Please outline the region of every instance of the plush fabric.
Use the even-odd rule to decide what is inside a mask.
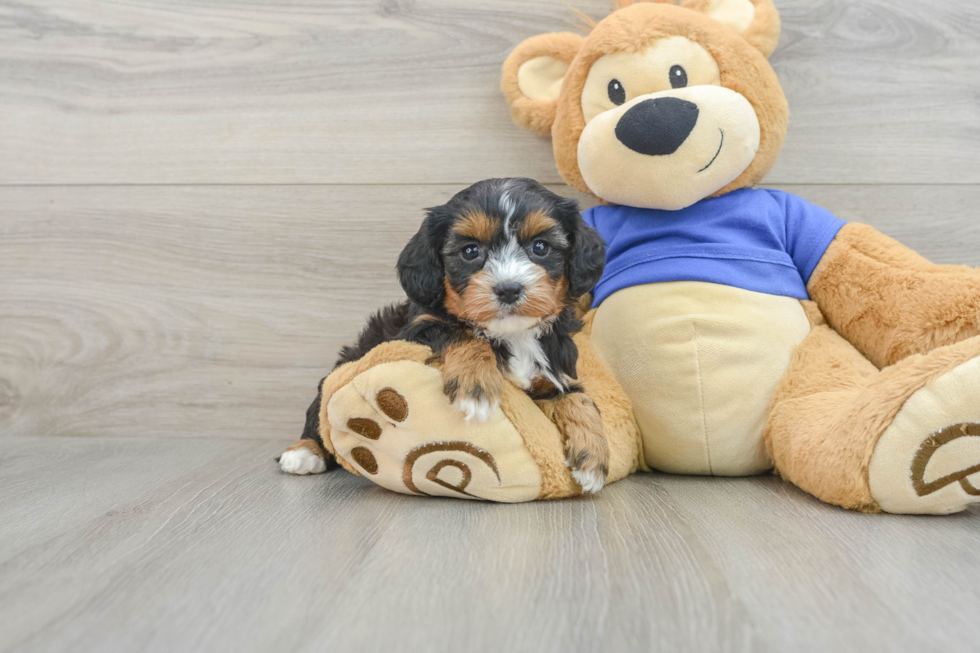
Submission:
[[[613,293],[632,286],[650,283],[678,281],[703,281],[775,295],[808,299],[806,284],[825,251],[844,223],[825,210],[796,196],[779,191],[743,189],[718,198],[706,200],[680,211],[667,211],[618,206],[597,206],[582,213],[586,222],[597,229],[607,244],[606,268],[594,294],[594,305],[598,306]]]
[[[359,374],[328,398],[324,397],[333,446],[337,457],[383,487],[401,493],[488,499],[503,502],[527,501],[540,497],[542,489],[541,470],[516,429],[499,409],[486,423],[466,423],[462,414],[450,406],[442,394],[442,377],[439,370],[414,361],[392,361],[377,365]],[[407,410],[397,415],[388,415],[380,399],[386,393],[403,397]]]
[[[539,72],[555,74],[534,86],[540,89],[548,89],[557,83],[560,87],[564,75],[560,66],[555,66],[552,62],[556,61],[569,65],[577,54],[583,39],[580,35],[569,33],[543,34],[527,40],[511,53],[505,64],[501,82],[501,88],[510,105],[512,118],[519,125],[535,133],[548,134],[555,119],[557,99],[548,95],[543,95],[528,97],[522,92],[519,80],[522,67],[536,59],[546,59],[547,65],[537,65]]]
[[[980,412],[971,393],[980,379],[980,369],[970,368],[974,382],[951,393],[964,395],[950,403],[948,396],[936,398],[935,383],[969,361],[975,362],[980,354],[980,338],[974,338],[921,355],[914,355],[881,372],[829,326],[817,326],[794,352],[792,362],[777,391],[766,430],[766,444],[779,475],[824,501],[864,512],[881,512],[883,503],[893,512],[919,512],[897,509],[903,505],[902,497],[895,497],[893,488],[911,476],[913,453],[939,429],[935,426],[954,418],[944,413],[965,404],[969,406],[962,419],[980,421]],[[916,392],[925,390],[934,398],[926,412],[936,419],[922,430],[913,428],[904,434],[904,455],[887,453],[876,468],[875,485],[881,489],[873,496],[868,469],[879,440]],[[952,512],[966,506],[970,496],[961,491],[952,497],[952,503],[939,501],[934,512]],[[949,472],[964,468],[964,460],[953,460]],[[969,458],[975,464],[980,458]]]
[[[964,342],[923,355],[927,360],[920,363],[924,368],[927,363],[932,369],[930,378],[906,400],[876,444],[868,465],[869,488],[872,496],[883,511],[910,514],[941,514],[961,511],[980,496],[980,423],[980,404],[975,400],[980,393],[980,348],[977,337]],[[909,468],[910,474],[892,474],[891,469]],[[907,365],[916,358],[908,358],[897,365]],[[923,441],[921,433],[933,434]],[[973,463],[966,467],[965,460]]]
[[[638,96],[618,108],[605,111],[590,121],[580,135],[577,154],[580,174],[592,193],[610,203],[653,209],[680,210],[690,206],[733,181],[757,156],[760,143],[760,129],[753,106],[740,94],[716,85],[708,84]],[[608,90],[591,80],[587,90],[592,96],[602,92],[608,99]],[[668,70],[661,70],[663,83],[670,81]],[[648,184],[648,179],[658,179],[657,185]],[[607,62],[605,56],[595,66]]]
[[[798,300],[755,292],[721,284],[682,281],[633,286],[612,295],[596,310],[591,340],[601,360],[610,368],[632,402],[642,438],[645,463],[652,468],[677,473],[735,476],[761,473],[772,468],[762,437],[771,399],[790,362],[793,348],[805,339],[811,327]],[[759,324],[770,324],[768,329],[759,329]]]
[[[809,294],[820,304],[829,324],[879,367],[891,365],[912,354],[921,353],[977,335],[980,331],[980,272],[966,266],[934,265],[911,250],[867,225],[849,224],[843,228],[820,262],[808,284]]]
[[[768,58],[776,48],[781,30],[781,24],[777,9],[771,0],[685,0],[681,6],[706,14],[738,31],[747,42]],[[752,5],[751,10],[746,9],[745,5]],[[748,25],[743,21],[748,16]]]

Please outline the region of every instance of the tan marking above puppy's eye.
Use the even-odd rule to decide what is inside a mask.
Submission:
[[[490,241],[496,234],[500,226],[499,221],[494,220],[486,214],[480,211],[472,211],[462,216],[454,225],[452,229],[454,233],[464,237],[472,238],[479,241],[486,242]]]
[[[542,211],[534,211],[526,216],[519,232],[519,236],[522,241],[528,241],[542,233],[557,226],[557,222],[552,218]]]

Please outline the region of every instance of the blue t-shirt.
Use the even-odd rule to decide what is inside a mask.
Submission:
[[[704,200],[679,211],[634,208],[623,206],[597,206],[582,213],[586,223],[596,228],[607,244],[605,271],[594,292],[595,307],[616,291],[636,285],[674,281],[701,281],[721,284],[768,294],[808,299],[806,285],[813,271],[844,222],[827,211],[791,194],[769,189],[741,189],[716,198]]]

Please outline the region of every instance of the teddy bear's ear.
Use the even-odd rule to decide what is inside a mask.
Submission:
[[[555,119],[558,98],[564,78],[570,64],[578,52],[584,40],[582,36],[571,33],[552,33],[540,35],[527,39],[515,48],[503,65],[501,87],[510,107],[513,121],[522,127],[536,133],[549,134]]]
[[[769,57],[775,49],[780,35],[780,19],[772,0],[684,0],[682,6],[702,13],[736,30],[754,47],[760,51],[764,56]]]

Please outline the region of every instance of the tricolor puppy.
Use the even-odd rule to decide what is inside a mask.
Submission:
[[[557,426],[563,437],[567,463],[585,492],[598,492],[606,480],[609,453],[597,407],[576,380],[577,349],[571,336],[582,327],[573,310],[577,300],[592,290],[603,271],[605,246],[595,230],[584,223],[575,201],[559,197],[531,179],[486,179],[458,193],[447,204],[430,209],[420,229],[400,255],[396,270],[409,300],[383,309],[371,317],[354,345],[343,348],[338,365],[358,359],[383,341],[401,339],[428,345],[441,362],[445,394],[467,420],[485,421],[498,408],[505,378],[525,390]],[[280,462],[284,472],[315,473],[326,470],[326,457],[318,431],[319,395],[309,410],[303,439],[285,453]]]

